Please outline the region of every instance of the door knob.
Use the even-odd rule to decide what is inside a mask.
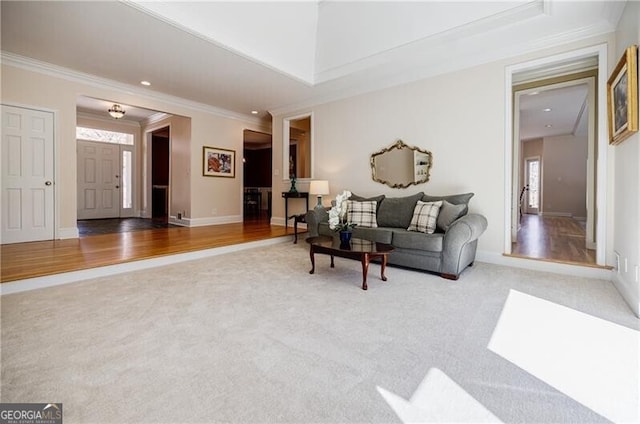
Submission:
[[[50,181],[46,181],[45,184],[47,186],[51,186],[52,184],[52,182]]]
[[[116,185],[115,188],[118,189],[121,187],[118,185]]]

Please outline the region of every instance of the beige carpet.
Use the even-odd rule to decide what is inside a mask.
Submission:
[[[260,423],[377,423],[400,422],[376,388],[381,387],[409,400],[429,370],[436,367],[502,421],[538,423],[579,422],[607,422],[604,418],[486,349],[510,288],[539,297],[636,330],[639,324],[610,283],[476,263],[454,283],[433,275],[391,267],[387,271],[388,283],[379,280],[379,266],[371,265],[368,292],[360,290],[361,270],[358,262],[337,258],[335,269],[330,269],[328,256],[316,257],[316,274],[311,276],[307,245],[286,243],[148,270],[16,294],[1,296],[1,402],[63,402],[65,423],[202,423],[225,422]]]

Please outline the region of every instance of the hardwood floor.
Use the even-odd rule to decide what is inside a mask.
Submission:
[[[595,250],[585,248],[586,233],[582,223],[572,218],[564,217],[533,215],[524,214],[522,218],[522,225],[517,237],[517,242],[512,244],[512,255],[517,256],[561,262],[596,266]]]
[[[226,224],[191,228],[187,227],[166,228],[96,235],[75,239],[10,244],[0,246],[0,283],[29,278],[128,262],[162,256],[279,237],[293,234],[293,229],[280,226],[270,226],[266,220],[251,220],[244,223]]]

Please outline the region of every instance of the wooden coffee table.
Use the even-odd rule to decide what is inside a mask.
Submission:
[[[314,275],[315,267],[315,253],[328,254],[331,258],[331,267],[334,268],[334,256],[360,260],[362,267],[363,278],[362,289],[367,291],[367,277],[370,260],[374,258],[381,258],[381,277],[382,281],[388,281],[384,274],[387,262],[388,256],[394,249],[391,245],[357,238],[352,238],[351,242],[347,245],[341,245],[340,240],[325,236],[310,237],[306,240],[310,245],[310,256],[312,267],[309,273]]]

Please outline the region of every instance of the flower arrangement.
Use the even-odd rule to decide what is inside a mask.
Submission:
[[[346,221],[347,215],[347,199],[352,196],[350,191],[345,190],[340,194],[336,196],[335,204],[329,212],[329,226],[332,230],[341,232],[346,231],[348,232],[357,225]]]

